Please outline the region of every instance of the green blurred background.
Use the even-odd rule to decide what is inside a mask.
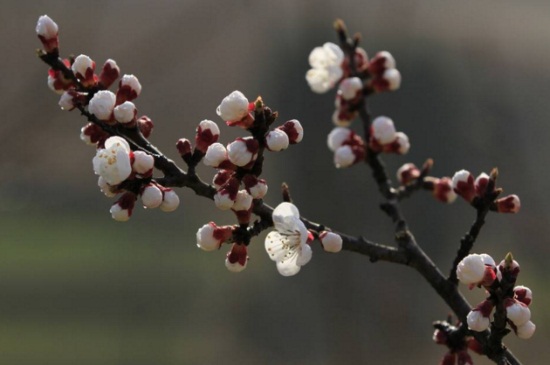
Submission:
[[[394,55],[404,79],[400,91],[371,98],[373,114],[390,116],[411,139],[412,149],[406,157],[387,156],[390,172],[409,161],[421,164],[428,156],[435,159],[434,175],[445,176],[465,167],[475,174],[499,166],[501,187],[522,197],[522,212],[515,216],[491,215],[474,249],[499,259],[511,250],[523,267],[519,282],[533,289],[532,320],[538,325],[535,336],[526,342],[509,335],[506,342],[525,364],[549,364],[550,305],[548,260],[550,248],[548,179],[549,175],[550,1],[443,1],[439,0],[291,1],[3,1],[0,5],[0,40],[4,45],[0,99],[0,293],[0,364],[158,365],[189,364],[437,364],[445,349],[432,343],[431,321],[447,317],[448,309],[419,275],[409,268],[383,263],[370,264],[367,258],[347,252],[332,256],[315,247],[313,260],[296,277],[282,278],[264,252],[262,238],[252,242],[248,269],[240,274],[228,273],[223,264],[225,252],[204,253],[195,247],[196,228],[213,219],[220,224],[234,224],[233,215],[217,211],[211,202],[195,197],[191,191],[178,191],[183,204],[172,214],[138,208],[128,223],[113,222],[108,211],[112,202],[99,193],[90,163],[95,151],[78,140],[83,118],[58,110],[58,98],[46,86],[46,67],[33,54],[40,44],[33,33],[38,16],[48,14],[59,24],[62,54],[88,54],[99,64],[109,57],[116,60],[124,73],[137,74],[144,88],[136,107],[156,122],[152,141],[174,159],[177,155],[174,145],[178,137],[191,137],[200,119],[218,120],[214,110],[223,97],[237,88],[251,99],[260,94],[268,105],[280,112],[281,122],[297,117],[305,128],[305,141],[283,153],[269,155],[264,174],[271,187],[266,201],[275,206],[280,200],[278,185],[286,180],[303,215],[339,230],[387,243],[392,242],[392,225],[378,209],[380,198],[366,168],[336,170],[324,141],[332,126],[333,94],[312,94],[304,80],[309,50],[327,41],[336,41],[331,25],[336,16],[345,20],[351,32],[361,31],[368,54],[387,49]],[[420,193],[404,203],[404,211],[420,244],[446,273],[459,240],[474,218],[474,211],[461,201],[447,207],[434,201],[428,194]],[[222,142],[228,142],[241,132],[222,127]],[[482,291],[466,293],[474,304],[483,299]],[[214,172],[201,166],[198,173],[208,181]],[[491,363],[475,356],[476,365]]]

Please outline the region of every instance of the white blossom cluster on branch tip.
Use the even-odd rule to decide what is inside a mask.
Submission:
[[[534,333],[536,326],[530,321],[531,317],[529,306],[532,300],[532,293],[529,288],[515,285],[520,269],[519,264],[509,255],[497,265],[491,256],[485,254],[469,254],[457,265],[457,276],[459,281],[467,285],[471,289],[475,287],[482,287],[489,293],[489,297],[472,309],[467,317],[468,327],[473,331],[481,332],[491,327],[491,314],[500,306],[505,307],[506,322],[520,339],[529,339]]]

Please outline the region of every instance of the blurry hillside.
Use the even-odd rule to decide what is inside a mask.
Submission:
[[[296,278],[281,278],[265,254],[261,238],[252,243],[248,270],[238,275],[228,273],[223,264],[225,252],[203,253],[194,246],[196,229],[210,220],[231,225],[235,219],[189,191],[178,191],[183,205],[173,214],[136,209],[130,223],[114,223],[108,211],[112,202],[99,193],[90,163],[95,151],[78,140],[84,120],[57,107],[58,97],[46,88],[46,67],[33,54],[40,44],[33,33],[38,16],[48,14],[59,24],[62,54],[87,54],[101,65],[107,57],[115,59],[124,73],[136,74],[144,88],[136,107],[156,121],[152,141],[170,157],[178,157],[174,145],[179,137],[191,137],[201,119],[219,120],[214,111],[223,97],[237,88],[251,99],[258,95],[285,120],[298,118],[306,129],[303,143],[282,153],[269,155],[264,175],[271,187],[266,201],[273,206],[279,202],[278,185],[286,180],[303,215],[339,230],[385,243],[392,240],[392,225],[378,210],[379,196],[366,168],[336,170],[324,141],[332,127],[333,93],[318,96],[310,91],[304,79],[310,49],[336,38],[331,28],[335,17],[343,18],[352,32],[360,31],[368,54],[387,49],[394,55],[404,79],[400,91],[371,98],[373,115],[387,115],[412,139],[410,155],[385,159],[391,172],[406,162],[422,163],[428,156],[435,160],[434,174],[445,177],[464,167],[476,174],[498,166],[501,186],[522,198],[522,212],[516,216],[490,216],[475,250],[500,258],[511,250],[522,265],[521,282],[534,291],[532,310],[538,333],[528,342],[509,336],[507,343],[525,364],[549,364],[550,276],[546,261],[550,253],[550,196],[547,191],[550,161],[550,110],[550,3],[546,1],[439,1],[435,0],[295,1],[55,1],[18,2],[10,0],[0,3],[0,39],[5,46],[0,104],[0,291],[0,363],[19,364],[137,365],[208,364],[436,364],[445,351],[431,342],[431,321],[445,318],[449,310],[418,275],[408,268],[378,263],[348,252],[328,256],[315,247],[313,259]],[[461,235],[468,229],[475,213],[461,201],[445,207],[421,192],[403,204],[413,232],[426,251],[447,271]],[[240,132],[222,127],[222,142],[228,142]],[[199,172],[206,181],[212,177],[212,171],[201,166]],[[474,303],[482,299],[480,292],[467,293]],[[476,356],[476,365],[490,363]]]

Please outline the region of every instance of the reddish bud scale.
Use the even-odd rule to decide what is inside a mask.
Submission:
[[[50,54],[58,52],[59,44],[59,40],[58,35],[57,33],[54,37],[48,38],[45,37],[41,35],[37,35],[43,45],[45,51]]]
[[[470,174],[467,179],[466,181],[458,181],[455,188],[454,189],[455,193],[465,199],[467,201],[471,203],[475,196],[476,196],[474,184],[474,179],[472,175]]]
[[[154,127],[154,125],[152,121],[149,117],[145,116],[141,116],[137,121],[138,129],[139,127],[140,131],[145,138],[149,138],[151,134]]]
[[[471,357],[466,350],[462,350],[457,353],[457,365],[473,365],[473,361]]]
[[[219,134],[212,134],[212,130],[208,129],[204,130],[199,126],[195,137],[196,149],[200,151],[204,154],[207,150],[210,145],[217,142],[219,138]]]
[[[239,224],[241,225],[246,224],[246,225],[250,223],[251,215],[251,209],[247,210],[238,210],[240,211],[233,210],[237,218]]]
[[[446,353],[442,360],[441,359],[440,365],[456,365],[456,354],[453,352],[450,352]]]
[[[494,307],[493,302],[489,300],[485,300],[476,306],[474,310],[478,311],[485,317],[489,317]]]
[[[88,123],[83,127],[82,132],[84,135],[88,136],[91,142],[94,143],[98,144],[98,148],[103,148],[104,141],[109,137],[108,133],[104,132],[99,126],[93,123]]]
[[[242,179],[242,181],[244,185],[246,190],[249,192],[249,189],[256,185],[258,182],[258,181],[257,177],[251,174],[246,174]]]
[[[511,195],[504,197],[497,200],[495,202],[497,212],[502,213],[515,213],[519,212],[520,208],[520,201],[518,196],[516,195]]]
[[[231,238],[234,230],[234,226],[217,226],[212,222],[209,224],[213,224],[215,227],[213,234],[213,237],[217,240],[221,242],[225,242]]]
[[[285,122],[282,126],[277,127],[279,129],[286,133],[289,139],[289,143],[291,144],[295,144],[301,141],[302,137],[302,134],[298,131],[296,127],[296,123],[292,120]],[[301,125],[300,128],[301,130]]]
[[[473,337],[472,337],[468,339],[467,345],[469,349],[480,355],[484,355],[483,347],[479,341],[478,341]]]
[[[129,216],[131,216],[137,197],[134,193],[129,192],[125,192],[118,200],[117,203],[121,208],[129,211]]]
[[[137,92],[130,86],[128,85],[121,85],[122,80],[120,83],[119,81],[119,89],[117,90],[116,97],[116,105],[120,105],[126,101],[131,101],[137,98],[138,96]]]
[[[527,289],[523,288],[517,289],[515,287],[514,292],[514,299],[525,304],[525,305],[529,306],[532,300],[528,295]]]
[[[246,245],[237,243],[234,243],[230,251],[227,255],[227,260],[232,264],[238,263],[242,266],[245,266],[247,259],[247,249]]]
[[[437,344],[446,345],[448,341],[448,336],[446,332],[438,329],[437,328],[434,332],[433,337],[434,342]]]
[[[98,76],[94,74],[95,66],[95,62],[92,62],[92,67],[88,67],[86,70],[84,75],[78,72],[75,75],[80,81],[83,86],[86,87],[91,87],[98,83]]]
[[[54,80],[52,85],[55,90],[66,90],[74,86],[73,82],[69,79],[66,79],[61,71],[57,71],[51,68],[48,71],[48,76]],[[67,59],[63,59],[63,62],[66,67],[70,69],[71,67],[70,61]]]
[[[189,158],[191,157],[192,153],[192,147],[190,142],[188,139],[182,138],[183,139],[179,139],[176,145],[177,149],[179,153],[184,159]]]
[[[236,178],[232,176],[227,181],[218,191],[227,194],[231,200],[235,201],[239,189],[240,183],[240,181]]]
[[[493,284],[497,277],[496,271],[496,267],[494,267],[490,265],[486,265],[485,270],[484,276],[482,281],[479,285],[489,288]]]
[[[103,67],[102,71],[99,76],[99,81],[104,88],[106,89],[110,87],[116,80],[120,75],[120,70],[116,67],[112,67],[111,63],[107,62]]]
[[[487,188],[489,181],[489,177],[481,176],[475,180],[475,192],[478,197],[483,197],[486,193]]]
[[[415,180],[420,176],[420,171],[415,165],[411,163],[407,163],[400,168],[397,173],[397,177],[400,182],[402,185],[406,185]]]
[[[227,183],[227,182],[233,175],[233,171],[227,170],[220,170],[215,176],[214,175],[213,184],[217,186],[222,186]]]
[[[375,77],[369,81],[368,86],[369,88],[373,89],[377,93],[389,91],[390,89],[390,85],[389,81],[385,79],[386,78],[380,76],[380,77],[377,76]]]
[[[226,121],[226,125],[231,127],[236,126],[240,127],[244,129],[248,129],[248,128],[252,127],[255,121],[254,116],[250,113],[246,115],[246,116],[239,120],[235,121]],[[249,111],[250,109],[250,105],[255,105],[252,103],[250,104],[249,105]]]
[[[433,195],[437,200],[442,202],[447,203],[451,201],[451,196],[455,194],[452,188],[452,184],[450,178],[446,177],[440,178],[442,179],[437,179],[433,186]]]

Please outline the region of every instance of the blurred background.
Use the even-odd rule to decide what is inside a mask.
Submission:
[[[58,98],[46,85],[47,68],[33,53],[40,45],[34,31],[37,18],[46,13],[59,24],[62,55],[86,53],[101,66],[106,58],[115,58],[123,73],[137,74],[144,90],[135,105],[156,122],[151,140],[168,155],[176,159],[175,141],[182,137],[190,138],[201,119],[220,121],[214,111],[222,98],[237,88],[251,99],[260,94],[268,105],[280,112],[280,121],[298,118],[305,128],[305,141],[281,153],[268,155],[264,175],[271,187],[266,202],[274,206],[281,201],[278,185],[286,180],[298,207],[305,216],[344,232],[391,244],[393,226],[377,208],[381,200],[367,168],[335,169],[325,141],[330,130],[334,93],[312,94],[304,80],[308,55],[312,48],[337,39],[331,25],[337,16],[345,20],[351,32],[363,33],[363,46],[371,56],[383,49],[392,52],[404,79],[400,91],[371,98],[373,115],[389,115],[413,142],[409,155],[386,157],[390,174],[407,161],[420,165],[428,157],[435,159],[434,176],[449,176],[464,167],[476,175],[497,166],[500,171],[499,185],[522,198],[522,213],[512,216],[491,214],[474,250],[491,254],[497,261],[511,250],[523,268],[518,282],[533,289],[532,319],[538,330],[529,342],[510,335],[505,341],[525,364],[549,364],[550,282],[549,174],[550,2],[541,0],[459,1],[422,0],[304,1],[41,1],[25,2],[5,0],[0,4],[0,39],[6,47],[2,60],[3,78],[0,93],[0,328],[0,363],[12,364],[146,365],[205,364],[437,364],[446,349],[432,343],[432,321],[445,318],[450,311],[422,278],[410,268],[379,262],[352,253],[326,254],[316,245],[312,261],[294,278],[281,277],[263,249],[263,235],[250,245],[248,269],[239,274],[229,273],[224,266],[225,251],[205,253],[196,248],[195,231],[208,221],[233,225],[233,215],[217,211],[212,203],[187,190],[178,190],[182,204],[174,214],[137,209],[129,223],[113,222],[108,211],[113,202],[98,191],[91,161],[95,151],[81,142],[78,135],[85,121],[78,114],[59,111]],[[443,271],[447,272],[461,236],[467,231],[476,213],[461,200],[447,207],[422,191],[402,205],[417,240]],[[222,126],[222,142],[227,143],[242,132]],[[483,300],[483,292],[477,290],[466,293],[473,304]],[[214,171],[201,166],[198,173],[209,182]],[[475,364],[490,364],[486,359],[475,356]]]

